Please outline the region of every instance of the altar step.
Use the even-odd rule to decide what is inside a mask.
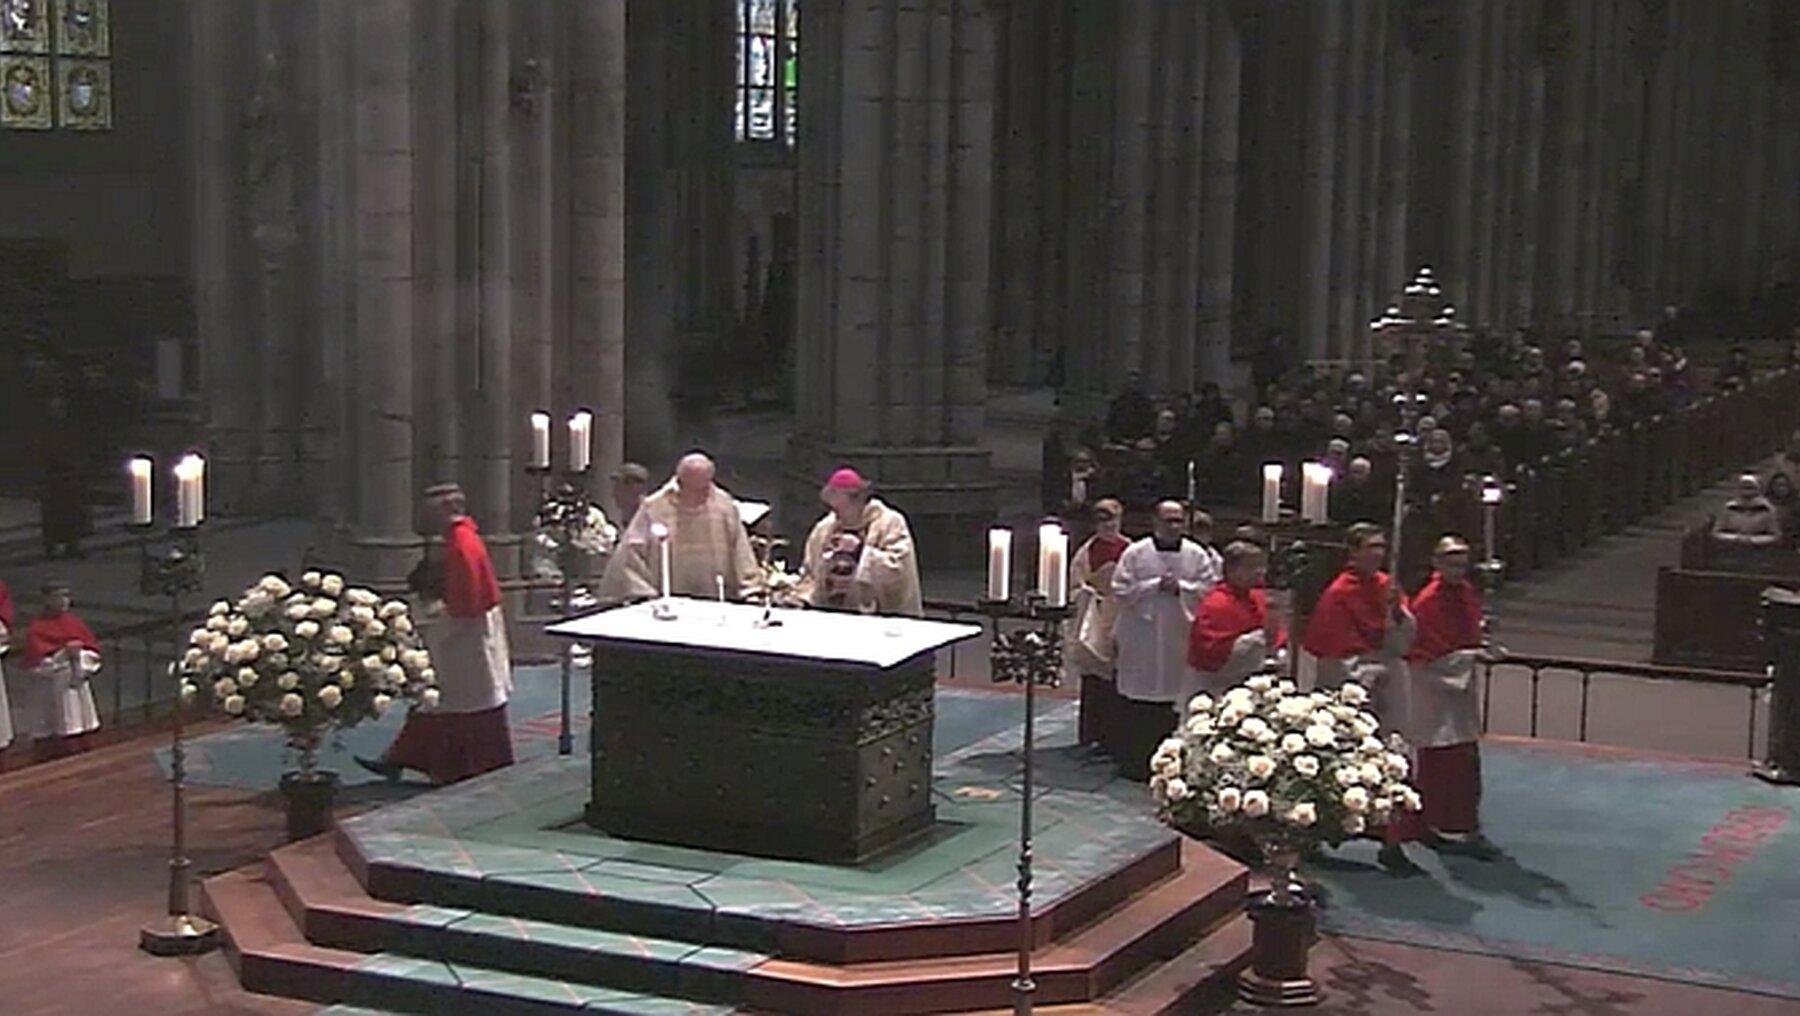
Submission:
[[[568,1013],[767,1013],[818,1016],[1010,1011],[1015,955],[1005,952],[843,964],[795,959],[692,941],[442,907],[410,905],[374,899],[341,860],[330,836],[276,850],[261,871],[246,869],[205,883],[205,906],[225,928],[230,956],[245,987],[253,991],[402,1012],[509,1014]],[[1194,1001],[1236,970],[1248,948],[1248,932],[1241,915],[1245,872],[1196,844],[1188,844],[1179,871],[1142,889],[1079,928],[1054,930],[1055,938],[1034,952],[1039,1010],[1069,1016],[1190,1012]]]

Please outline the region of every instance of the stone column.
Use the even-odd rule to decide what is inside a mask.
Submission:
[[[1655,314],[1666,289],[1664,243],[1669,196],[1670,162],[1673,156],[1672,132],[1675,68],[1669,54],[1670,21],[1674,5],[1666,2],[1647,8],[1640,35],[1638,57],[1642,64],[1647,88],[1646,113],[1643,126],[1643,165],[1638,227],[1633,238],[1638,255],[1638,289],[1634,309],[1641,317]]]
[[[353,541],[363,553],[362,573],[378,581],[400,580],[411,563],[406,551],[414,546],[412,350],[414,318],[413,100],[411,78],[415,4],[407,0],[361,0],[351,8],[352,64],[355,269],[354,340],[349,351],[356,388],[349,424],[355,456],[344,464],[353,471],[354,498]]]
[[[1546,15],[1554,82],[1550,129],[1555,130],[1547,224],[1548,255],[1543,264],[1543,294],[1548,300],[1539,313],[1541,322],[1559,327],[1571,323],[1576,308],[1579,247],[1581,160],[1585,125],[1584,106],[1586,61],[1583,54],[1589,40],[1581,28],[1582,15],[1573,9],[1561,10],[1560,20],[1554,13],[1559,8],[1548,8]]]
[[[817,514],[816,491],[827,469],[848,461],[871,478],[885,497],[911,516],[923,560],[968,565],[979,559],[979,528],[993,517],[995,489],[982,439],[985,413],[993,151],[994,13],[984,0],[859,0],[809,13],[799,55],[810,85],[801,109],[799,199],[800,220],[798,417],[782,506],[784,531],[801,533]]]
[[[1357,269],[1353,305],[1346,324],[1346,355],[1355,362],[1367,362],[1372,354],[1372,337],[1368,324],[1377,314],[1377,301],[1386,301],[1387,295],[1382,289],[1382,264],[1379,258],[1379,231],[1384,181],[1384,137],[1388,101],[1389,66],[1393,47],[1398,46],[1391,4],[1377,1],[1370,14],[1366,86],[1368,98],[1367,113],[1361,124],[1364,157],[1355,234],[1357,241]]]
[[[1582,132],[1582,189],[1576,308],[1584,334],[1592,334],[1599,323],[1608,274],[1601,239],[1605,206],[1612,182],[1609,161],[1616,126],[1611,115],[1612,91],[1609,70],[1611,63],[1611,0],[1580,6],[1585,36],[1589,41],[1584,53],[1585,109],[1586,124]]]
[[[1106,253],[1106,341],[1124,370],[1113,369],[1103,383],[1108,390],[1124,371],[1155,369],[1154,359],[1146,356],[1146,309],[1145,305],[1149,212],[1153,180],[1149,150],[1151,81],[1155,50],[1154,0],[1116,0],[1112,5],[1117,32],[1112,64],[1114,103],[1110,150],[1111,160],[1107,205],[1109,243]],[[1149,377],[1146,384],[1161,388],[1160,379]]]
[[[1501,232],[1500,205],[1503,200],[1505,136],[1507,98],[1512,94],[1503,73],[1505,62],[1505,29],[1509,4],[1489,3],[1484,13],[1478,50],[1481,54],[1480,124],[1472,194],[1473,243],[1468,262],[1467,305],[1456,305],[1457,316],[1472,324],[1492,324],[1500,319],[1493,280]]]
[[[1199,361],[1202,378],[1223,381],[1229,369],[1234,324],[1237,185],[1242,54],[1240,28],[1235,13],[1223,7],[1209,4],[1206,28],[1207,53],[1202,152],[1201,280],[1199,294]]]
[[[1359,226],[1362,198],[1363,142],[1369,70],[1368,47],[1373,0],[1341,0],[1345,22],[1343,58],[1340,62],[1336,91],[1337,109],[1337,135],[1330,278],[1330,305],[1326,355],[1334,360],[1351,356],[1355,333],[1362,330],[1354,323],[1356,295],[1360,285],[1359,256],[1362,238]]]
[[[415,23],[417,87],[420,95],[440,96],[440,101],[421,103],[417,110],[417,143],[425,155],[414,160],[416,286],[413,355],[415,359],[414,483],[422,486],[463,477],[464,440],[461,403],[464,368],[460,353],[468,332],[460,315],[465,297],[460,270],[466,262],[461,249],[475,238],[463,200],[463,168],[477,163],[479,150],[469,107],[479,81],[474,72],[479,24],[476,8],[466,3],[442,3],[423,6]]]
[[[1511,273],[1509,281],[1510,322],[1516,326],[1534,323],[1538,314],[1537,285],[1541,257],[1540,226],[1542,219],[1541,189],[1547,85],[1547,74],[1541,36],[1542,26],[1536,14],[1527,16],[1519,44],[1521,127],[1519,148],[1514,154],[1517,175],[1516,201],[1509,218],[1511,226]]]
[[[1379,309],[1384,309],[1388,300],[1399,293],[1409,277],[1411,254],[1408,248],[1410,189],[1413,162],[1412,131],[1415,43],[1407,24],[1395,24],[1396,34],[1390,45],[1384,89],[1387,97],[1383,117],[1381,166],[1382,170],[1379,230],[1380,264],[1376,295]],[[1399,22],[1404,16],[1402,10],[1395,9],[1393,17]]]
[[[560,394],[571,404],[584,403],[596,414],[594,469],[604,477],[623,461],[625,420],[625,135],[627,83],[626,0],[584,0],[561,10],[571,37],[570,94],[566,107],[570,135],[568,168],[572,224],[569,241],[569,354],[560,375],[567,386]]]
[[[1480,99],[1483,48],[1481,34],[1484,0],[1466,0],[1455,7],[1454,40],[1449,47],[1456,61],[1449,141],[1451,165],[1447,199],[1449,210],[1446,253],[1438,272],[1451,303],[1466,314],[1472,285],[1472,255],[1474,244],[1474,192],[1479,133],[1481,128]]]
[[[1305,172],[1301,203],[1298,335],[1294,345],[1309,359],[1321,359],[1330,355],[1329,337],[1337,113],[1338,69],[1342,58],[1344,13],[1338,3],[1325,3],[1313,9],[1311,60],[1305,131]]]
[[[1155,110],[1159,159],[1154,214],[1156,245],[1152,250],[1154,290],[1151,300],[1154,341],[1161,346],[1170,390],[1191,393],[1199,380],[1198,304],[1201,270],[1205,92],[1207,81],[1207,10],[1205,6],[1161,5],[1157,11],[1161,74]]]

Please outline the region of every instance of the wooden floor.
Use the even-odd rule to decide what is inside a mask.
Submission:
[[[216,1016],[301,1014],[316,1008],[243,993],[220,954],[193,960],[152,959],[136,950],[137,929],[160,914],[165,898],[169,824],[167,791],[148,755],[154,742],[142,739],[0,777],[0,883],[5,917],[0,926],[0,1012],[8,1016],[92,1016],[128,1009],[131,1016]],[[1455,1013],[1464,1016],[1538,1013],[1559,1016],[1679,1016],[1728,1012],[1735,1016],[1800,1016],[1800,1002],[1502,959],[1358,941],[1326,941],[1316,952],[1315,972],[1332,993],[1323,1014]],[[280,815],[270,803],[240,792],[203,790],[193,794],[193,854],[198,873],[217,872],[253,862],[280,838]]]

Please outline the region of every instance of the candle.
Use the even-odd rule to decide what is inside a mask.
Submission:
[[[550,464],[550,414],[541,411],[531,413],[529,418],[532,435],[531,467],[535,469],[548,469]]]
[[[657,540],[659,547],[659,565],[660,579],[659,583],[661,595],[665,600],[671,596],[671,565],[669,531],[667,527],[661,523],[653,523],[650,529],[652,536]]]
[[[174,475],[177,482],[177,528],[191,528],[199,524],[204,518],[204,461],[199,455],[189,453],[174,468]]]
[[[725,583],[722,575],[715,574],[715,580],[717,599],[720,604],[724,603],[726,598],[725,593]]]
[[[1332,474],[1331,469],[1323,463],[1307,462],[1303,466],[1302,519],[1309,522],[1323,523],[1328,521],[1328,489]]]
[[[593,414],[585,409],[574,413],[568,422],[569,434],[569,470],[574,473],[585,473],[591,465],[592,428]]]
[[[147,456],[134,456],[129,462],[128,468],[131,486],[132,504],[132,524],[143,526],[150,525],[153,520],[152,478],[153,464]]]
[[[1192,507],[1197,499],[1196,468],[1194,460],[1190,459],[1186,464],[1186,490],[1188,506]]]
[[[1037,591],[1047,605],[1053,607],[1064,607],[1067,603],[1068,536],[1058,525],[1046,524],[1039,529],[1039,545]]]
[[[989,530],[988,548],[987,599],[996,602],[1010,600],[1011,559],[1013,535],[1009,528],[997,527]]]
[[[1274,523],[1279,522],[1281,485],[1284,469],[1282,463],[1268,463],[1263,466],[1263,481],[1260,519],[1264,523]]]

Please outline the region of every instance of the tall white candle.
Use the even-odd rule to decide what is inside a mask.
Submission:
[[[659,565],[660,579],[659,583],[661,596],[666,600],[671,594],[671,567],[670,534],[668,528],[661,523],[652,523],[651,533],[658,543]]]
[[[715,574],[715,583],[718,602],[722,604],[725,602],[725,583],[722,575]]]
[[[1332,474],[1331,469],[1322,463],[1308,462],[1303,465],[1302,517],[1305,521],[1319,523],[1328,522],[1328,489]]]
[[[988,547],[987,598],[991,601],[1004,601],[1010,599],[1011,562],[1013,535],[1010,529],[1002,527],[991,528],[988,535]]]
[[[1266,463],[1262,468],[1262,490],[1260,519],[1264,523],[1278,523],[1280,518],[1280,505],[1281,483],[1285,467],[1280,463]]]
[[[128,468],[131,486],[132,504],[132,524],[137,525],[149,525],[153,520],[153,505],[152,482],[153,462],[146,456],[134,456],[129,462]]]
[[[593,414],[586,410],[580,410],[569,419],[569,470],[575,473],[585,473],[591,465],[592,430]]]
[[[1040,569],[1039,590],[1047,606],[1058,608],[1067,606],[1068,600],[1069,535],[1058,527],[1045,526],[1040,532]]]
[[[1196,467],[1195,461],[1191,459],[1186,462],[1186,491],[1187,501],[1190,507],[1194,505],[1197,499],[1197,490]]]
[[[529,418],[532,434],[531,467],[537,469],[546,469],[550,466],[551,451],[550,430],[551,420],[549,414],[540,411],[531,413]]]
[[[199,524],[204,518],[204,460],[197,455],[189,454],[181,459],[173,469],[177,485],[177,527],[182,528],[191,528]]]

